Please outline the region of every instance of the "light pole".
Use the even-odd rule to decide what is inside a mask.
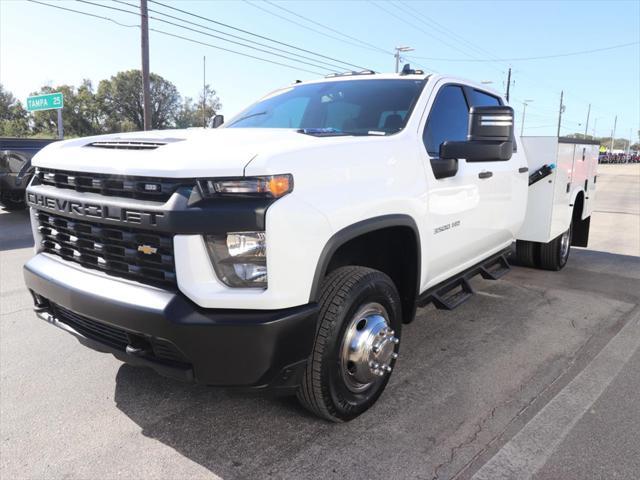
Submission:
[[[600,117],[596,117],[594,120],[594,126],[592,132],[592,136],[595,138],[597,134],[597,123],[599,118],[602,118]]]
[[[414,49],[408,46],[401,46],[399,47],[395,47],[396,53],[394,54],[395,60],[395,72],[398,73],[399,71],[399,66],[401,57],[400,55],[401,51],[402,53],[407,52],[414,51]]]
[[[616,114],[614,121],[613,129],[612,132],[611,137],[610,152],[613,153],[614,145],[614,140],[617,123],[617,116]]]
[[[525,120],[526,110],[527,105],[534,101],[531,99],[526,99],[522,102],[523,104],[523,109],[521,127],[521,132],[520,136],[522,137],[523,136]]]

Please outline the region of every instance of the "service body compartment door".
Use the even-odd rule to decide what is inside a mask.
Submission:
[[[573,206],[571,202],[575,200],[578,191],[585,190],[585,207],[582,218],[589,216],[593,208],[592,200],[595,187],[593,180],[597,163],[597,146],[571,139],[554,137],[522,137],[522,142],[525,148],[530,174],[546,165],[554,164],[555,168],[550,175],[529,186],[527,211],[523,225],[516,237],[517,239],[537,242],[548,243],[566,231],[572,222]]]

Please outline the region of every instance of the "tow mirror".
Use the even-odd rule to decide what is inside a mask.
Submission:
[[[507,106],[490,106],[486,107],[471,107],[469,114],[468,141],[512,141],[514,129],[514,113],[512,108]]]
[[[213,118],[211,125],[212,128],[217,128],[221,126],[224,122],[224,115],[216,114]]]
[[[439,155],[441,159],[464,159],[468,162],[487,161],[507,161],[513,156],[514,120],[513,108],[506,106],[490,106],[486,107],[471,107],[469,115],[469,119],[467,141],[446,141],[441,144]]]

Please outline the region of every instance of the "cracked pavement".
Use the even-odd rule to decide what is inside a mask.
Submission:
[[[472,282],[478,294],[455,311],[447,312],[428,307],[418,310],[416,321],[404,328],[400,359],[385,393],[371,411],[350,423],[336,425],[317,420],[297,405],[295,399],[186,385],[160,377],[151,371],[123,365],[111,356],[88,350],[66,333],[34,318],[30,298],[23,284],[21,266],[33,253],[27,214],[0,212],[0,478],[221,478],[430,479],[469,478],[516,436],[586,368],[636,313],[640,302],[640,166],[600,166],[597,198],[589,249],[573,249],[567,269],[557,273],[516,267],[499,281],[476,279]],[[603,426],[597,420],[608,419],[610,405],[638,412],[638,382],[627,376],[614,383],[594,409],[599,415],[577,423],[580,442],[563,444],[535,478],[571,478],[571,471],[587,479],[579,451],[591,451],[588,432]],[[604,429],[616,447],[631,437]],[[612,417],[610,424],[623,429],[625,421]],[[617,384],[626,401],[615,396]]]

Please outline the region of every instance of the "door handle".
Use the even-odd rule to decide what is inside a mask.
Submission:
[[[492,177],[493,173],[494,172],[488,171],[483,171],[478,174],[478,177],[481,179],[486,179]]]
[[[523,167],[519,168],[518,172],[521,173],[527,173],[529,169],[527,168],[529,167]]]

